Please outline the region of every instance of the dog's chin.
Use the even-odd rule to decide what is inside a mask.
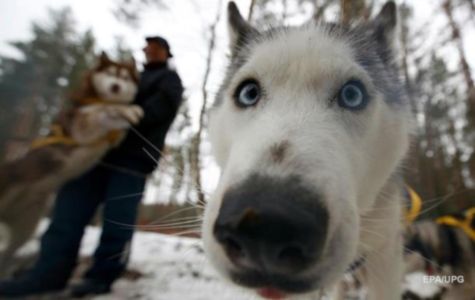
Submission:
[[[331,290],[337,282],[339,282],[344,275],[346,271],[337,270],[327,270],[322,266],[324,268],[318,268],[319,271],[312,272],[311,275],[300,276],[293,274],[289,275],[273,274],[267,274],[254,270],[238,272],[239,271],[232,271],[227,274],[234,283],[242,287],[255,290],[258,295],[266,299],[277,299],[292,298],[293,296],[316,295],[321,295],[320,292]],[[346,266],[344,270],[348,271],[360,260],[356,260]]]
[[[256,290],[258,294],[265,298],[275,299],[282,298],[292,295],[308,293],[315,291],[319,288],[319,278],[315,277],[303,278],[299,278],[295,276],[291,276],[276,274],[264,274],[258,271],[248,271],[244,272],[234,272],[230,273],[231,280],[238,285],[248,288]]]
[[[125,88],[119,93],[112,93],[108,87],[106,88],[102,86],[97,86],[97,84],[94,88],[101,99],[105,102],[109,102],[117,104],[117,103],[124,104],[130,104],[133,102],[135,93],[136,93],[137,88],[134,86],[128,86]]]
[[[105,102],[117,103],[126,104],[130,104],[133,100],[133,95],[125,94],[117,94],[107,93],[103,93],[102,95],[101,93],[101,98],[104,99]]]

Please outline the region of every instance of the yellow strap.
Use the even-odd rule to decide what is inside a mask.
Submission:
[[[48,136],[35,139],[32,143],[30,147],[33,149],[56,144],[71,145],[75,146],[80,145],[78,142],[71,137],[66,135],[62,126],[58,124],[52,124],[50,127],[50,133]],[[87,146],[96,145],[106,141],[110,144],[114,144],[118,141],[121,136],[122,130],[112,130],[105,136],[101,139],[92,143],[88,144],[82,144],[83,146]],[[79,101],[79,105],[86,105],[106,103],[107,104],[123,104],[123,103],[111,101],[106,101],[102,99],[98,98],[90,97],[92,98],[84,98]]]
[[[78,145],[78,144],[75,140],[71,138],[65,137],[47,136],[49,137],[38,138],[33,141],[30,148],[35,149],[40,148],[46,146],[55,144],[74,145]]]
[[[56,144],[73,145],[77,145],[77,143],[73,138],[66,136],[64,132],[63,127],[58,124],[52,124],[50,127],[50,135],[43,137],[38,138],[33,141],[30,147],[33,149],[35,149],[46,146]]]
[[[465,215],[467,219],[473,220],[474,217],[475,219],[475,207],[473,207],[465,211]]]
[[[419,215],[421,211],[422,205],[422,201],[420,197],[410,186],[406,186],[406,188],[408,192],[410,200],[410,207],[406,210],[405,215],[405,219],[408,224],[413,222]]]
[[[436,219],[436,223],[449,226],[461,228],[470,238],[473,241],[475,241],[475,230],[471,225],[472,221],[475,216],[475,208],[471,208],[465,212],[465,219],[463,220],[458,219],[452,216],[446,216],[440,217]]]
[[[87,105],[103,103],[104,101],[102,99],[98,98],[84,98],[80,100],[77,102],[81,105]]]
[[[30,147],[31,149],[35,149],[51,145],[60,144],[65,145],[76,146],[80,145],[85,146],[91,146],[99,144],[105,141],[110,144],[114,144],[117,143],[121,136],[121,130],[113,130],[111,131],[101,139],[92,143],[88,144],[80,144],[75,140],[71,137],[65,135],[62,127],[54,123],[51,128],[51,136],[42,137],[35,139],[32,143]]]

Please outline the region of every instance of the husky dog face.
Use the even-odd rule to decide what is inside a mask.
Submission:
[[[126,63],[116,63],[109,59],[107,55],[103,52],[96,70],[91,74],[91,82],[98,96],[104,100],[113,102],[126,103],[132,102],[137,89],[137,84],[138,80],[135,67],[135,63],[133,61],[128,64]]]
[[[398,80],[391,53],[396,21],[396,7],[392,2],[385,5],[379,15],[369,23],[350,28],[332,24],[311,24],[296,28],[283,28],[260,32],[244,21],[235,4],[231,2],[228,9],[232,49],[231,62],[210,116],[210,136],[216,158],[222,169],[220,182],[206,209],[203,227],[203,237],[207,255],[221,273],[239,285],[255,288],[263,295],[277,291],[287,294],[312,292],[329,286],[337,281],[361,253],[360,217],[372,208],[380,192],[394,174],[408,147],[409,141],[408,113],[404,92]]]

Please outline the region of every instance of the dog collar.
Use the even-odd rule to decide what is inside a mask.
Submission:
[[[349,266],[345,272],[351,274],[355,272],[363,266],[366,261],[366,257],[367,256],[363,255],[353,261]]]

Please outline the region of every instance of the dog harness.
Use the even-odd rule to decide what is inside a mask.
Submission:
[[[52,124],[50,127],[50,134],[47,136],[38,138],[33,141],[30,147],[31,149],[35,149],[51,145],[83,146],[91,146],[106,142],[110,144],[115,144],[119,139],[121,135],[121,130],[112,130],[106,134],[103,138],[88,144],[82,144],[78,143],[75,139],[70,136],[66,134],[64,128],[59,124]],[[122,103],[102,100],[102,99],[93,97],[89,97],[76,101],[81,106],[96,104],[124,104]]]
[[[456,227],[461,228],[469,237],[473,241],[475,241],[475,207],[473,207],[467,210],[466,210],[464,214],[464,218],[458,218],[454,216],[449,215],[440,217],[436,219],[436,223],[438,224]]]
[[[421,212],[422,205],[422,201],[420,197],[411,187],[406,185],[405,191],[406,193],[406,198],[408,201],[407,205],[405,207],[405,211],[404,213],[406,224],[410,224],[415,221],[415,220],[419,215]]]
[[[65,134],[62,126],[58,124],[52,124],[51,127],[51,133],[47,136],[38,138],[33,141],[30,146],[31,149],[36,149],[51,145],[81,146],[90,146],[97,145],[103,142],[106,142],[110,144],[114,144],[120,138],[121,132],[118,130],[113,130],[107,133],[103,138],[88,144],[82,144],[78,142],[73,138]]]

